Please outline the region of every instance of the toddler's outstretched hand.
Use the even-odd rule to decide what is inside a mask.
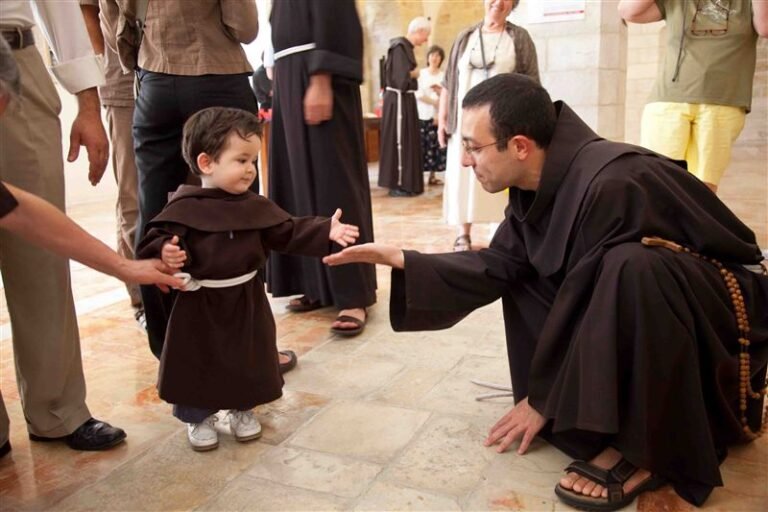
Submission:
[[[161,258],[164,263],[173,268],[177,269],[183,267],[184,264],[187,258],[186,252],[180,249],[178,245],[179,241],[178,236],[174,235],[172,239],[164,244],[161,253]]]
[[[354,243],[359,236],[359,230],[358,226],[339,222],[343,211],[338,208],[332,217],[329,240],[333,241],[344,247]]]

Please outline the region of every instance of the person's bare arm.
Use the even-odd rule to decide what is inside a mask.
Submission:
[[[305,122],[310,125],[316,125],[331,119],[333,114],[333,101],[332,78],[330,73],[318,73],[310,76],[309,85],[306,90],[303,103]]]
[[[145,284],[156,284],[164,290],[168,286],[180,287],[182,281],[167,274],[174,270],[157,260],[129,260],[119,255],[83,229],[54,206],[40,198],[10,185],[5,184],[18,203],[17,207],[0,220],[0,227],[11,232],[33,244],[65,257],[74,259],[96,270],[113,276],[126,282]]]
[[[448,109],[448,93],[445,87],[441,91],[439,99],[438,112],[438,141],[441,148],[445,148],[447,144],[447,136],[446,132]]]
[[[662,14],[654,0],[620,0],[618,7],[618,11],[621,17],[628,22],[639,23],[649,23],[662,20]]]
[[[368,263],[385,265],[393,268],[400,269],[404,269],[404,255],[402,250],[395,246],[377,243],[367,243],[365,244],[349,247],[339,252],[323,257],[323,262],[329,266],[333,266],[354,263]]]
[[[416,99],[426,104],[432,105],[437,109],[439,106],[439,95],[441,92],[441,88],[435,85],[427,86],[423,86],[423,84],[419,83],[419,88],[416,93]],[[433,97],[436,92],[437,98]]]
[[[427,104],[431,105],[435,107],[439,107],[439,99],[436,99],[429,96],[424,96],[420,98],[419,99],[419,100]]]
[[[768,38],[768,1],[762,0],[752,0],[753,20],[753,26],[760,37]]]
[[[82,12],[89,38],[94,49],[94,53],[98,55],[104,55],[105,47],[104,37],[101,28],[99,16],[99,9],[98,5],[81,5],[80,6]]]
[[[101,118],[101,105],[97,89],[93,87],[81,91],[76,94],[78,105],[78,113],[72,125],[70,133],[70,142],[67,159],[68,162],[73,162],[78,158],[81,145],[86,147],[89,164],[89,181],[94,186],[99,183],[106,169],[109,157],[109,142]]]
[[[89,150],[89,181],[94,185],[99,182],[104,171],[101,167],[101,163],[104,158],[108,158],[108,147],[104,148],[104,141],[100,136],[98,129],[93,122],[86,120],[85,125],[85,134],[81,136],[81,141]],[[96,55],[104,55],[105,49],[105,42],[103,33],[101,29],[98,5],[85,5],[81,4],[80,7],[91,44]],[[93,95],[94,89],[82,95],[78,94],[78,104],[81,109],[91,109],[100,114],[100,103],[96,106]],[[72,161],[77,158],[77,149],[71,146],[68,160]],[[92,117],[91,112],[83,113],[88,120]],[[91,147],[95,147],[93,157],[90,151]],[[87,140],[92,140],[94,145],[90,146]],[[106,169],[106,159],[103,167]],[[73,146],[75,139],[71,139]],[[82,120],[79,126],[83,126]]]

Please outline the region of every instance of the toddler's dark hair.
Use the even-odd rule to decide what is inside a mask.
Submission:
[[[207,154],[216,162],[226,148],[229,135],[235,133],[244,140],[254,134],[260,137],[262,132],[261,122],[256,115],[241,109],[222,107],[210,107],[193,114],[185,123],[183,128],[182,153],[185,160],[194,174],[201,175],[201,171],[197,164],[197,158],[202,152]]]

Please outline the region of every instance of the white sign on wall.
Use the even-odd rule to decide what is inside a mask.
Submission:
[[[532,2],[528,2],[528,23],[541,23],[580,20],[585,19],[586,0],[537,0]]]

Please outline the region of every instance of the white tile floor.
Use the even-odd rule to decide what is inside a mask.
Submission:
[[[473,397],[487,391],[469,382],[471,378],[500,383],[508,382],[500,304],[489,305],[449,331],[395,334],[388,325],[389,273],[379,269],[379,303],[372,308],[366,333],[354,339],[334,339],[327,330],[335,311],[324,309],[301,315],[284,313],[285,299],[273,301],[280,347],[294,349],[301,355],[298,368],[286,376],[285,397],[257,410],[265,429],[261,440],[243,444],[223,435],[218,450],[197,454],[188,447],[184,426],[170,416],[169,407],[158,399],[154,387],[156,364],[134,322],[119,282],[74,265],[73,280],[79,304],[84,364],[89,388],[89,404],[94,414],[126,429],[129,439],[121,446],[106,453],[76,453],[63,446],[32,444],[27,440],[14,375],[9,334],[0,334],[0,382],[11,416],[13,453],[0,461],[0,507],[3,511],[33,510],[564,510],[552,491],[568,459],[552,447],[537,441],[528,455],[500,454],[481,445],[488,429],[512,404],[508,397],[478,403]],[[448,250],[455,234],[440,222],[440,190],[429,190],[422,198],[389,199],[381,189],[373,189],[377,239],[433,252]],[[734,450],[722,469],[727,487],[715,491],[706,508],[713,510],[768,511],[768,438]],[[110,243],[112,236],[110,199],[77,205],[70,210],[76,219]],[[627,510],[691,510],[668,489],[645,496]],[[478,230],[479,242],[486,230]]]

